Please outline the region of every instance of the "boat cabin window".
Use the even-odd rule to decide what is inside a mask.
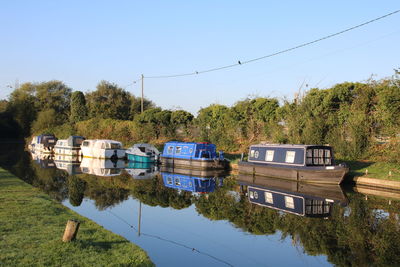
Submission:
[[[101,149],[105,149],[106,148],[105,143],[101,143]]]
[[[74,141],[76,142],[76,146],[77,144],[78,146],[82,144],[83,140],[84,139],[78,138]]]
[[[89,146],[89,141],[84,141],[82,144],[82,146]]]
[[[141,152],[145,153],[145,147],[138,147],[138,148]]]
[[[180,179],[179,178],[175,178],[175,186],[180,186],[181,182],[180,184]]]
[[[172,185],[172,179],[173,178],[169,177],[167,179],[167,184]]]
[[[269,162],[273,161],[274,155],[274,150],[267,150],[266,152],[265,161],[269,161]]]
[[[285,162],[288,163],[294,163],[295,157],[295,153],[297,152],[293,151],[287,151],[286,153]]]
[[[173,146],[169,146],[167,152],[168,154],[172,154],[173,152],[174,147]]]
[[[254,157],[255,151],[256,150],[251,150],[250,153],[250,157]]]
[[[175,150],[175,154],[181,154],[182,148],[183,147],[177,146]]]
[[[293,197],[287,196],[285,196],[285,207],[292,209],[294,209],[294,201]]]
[[[121,145],[118,143],[112,143],[110,144],[111,148],[112,149],[121,149]]]
[[[256,158],[260,157],[259,156],[259,151],[255,151],[254,156]]]
[[[306,161],[307,165],[315,165],[317,166],[332,165],[332,154],[330,149],[324,148],[311,148],[313,149],[308,149],[306,155]]]
[[[201,158],[210,158],[210,152],[206,151],[202,151],[201,154]]]
[[[273,197],[271,192],[265,192],[264,194],[265,198],[265,202],[268,203],[273,204]]]

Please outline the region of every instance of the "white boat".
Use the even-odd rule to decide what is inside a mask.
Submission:
[[[160,153],[157,148],[150,144],[143,143],[141,144],[134,144],[133,146],[126,150],[127,157],[129,161],[141,162],[148,163],[153,163],[158,161]]]
[[[98,176],[115,176],[120,175],[122,171],[125,166],[125,162],[122,160],[112,161],[108,159],[83,158],[81,163],[80,165],[80,169],[83,173],[90,174]]]
[[[58,140],[54,148],[54,153],[57,155],[79,156],[81,155],[81,145],[85,139],[84,137],[80,136],[71,136],[67,139],[64,139]]]
[[[81,148],[81,152],[84,158],[85,157],[105,159],[121,159],[125,157],[125,149],[122,148],[122,143],[118,141],[110,140],[100,140],[97,139],[93,140],[86,140],[82,142]]]
[[[53,149],[57,141],[57,139],[54,135],[50,134],[41,134],[43,135],[35,136],[33,137],[31,142],[28,146],[28,148],[32,151],[36,151],[49,154],[49,153],[53,153]]]

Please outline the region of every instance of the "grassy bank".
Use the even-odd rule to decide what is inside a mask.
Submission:
[[[337,161],[346,163],[350,167],[350,171],[348,175],[349,178],[358,177],[362,177],[380,179],[398,181],[400,181],[400,168],[399,164],[393,163],[384,162],[362,161]],[[388,175],[390,171],[391,175]]]
[[[86,218],[79,215],[53,200],[48,196],[0,168],[0,241],[1,245],[0,266],[109,266],[153,266],[146,253],[141,249],[120,236],[110,232]],[[75,242],[63,243],[61,239],[68,219],[76,219],[80,221],[81,225]]]

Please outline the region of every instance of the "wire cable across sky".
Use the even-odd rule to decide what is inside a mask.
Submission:
[[[204,70],[190,72],[178,74],[165,75],[161,75],[145,76],[142,78],[152,79],[171,78],[187,76],[202,74],[221,70],[235,67],[243,65],[268,58],[289,52],[303,47],[308,46],[321,41],[332,38],[345,33],[367,25],[385,18],[393,15],[400,12],[400,9],[384,15],[373,19],[368,21],[346,29],[305,43],[289,48],[282,50],[266,55],[252,59],[246,60],[238,60],[237,63],[232,64],[219,67],[212,68]]]

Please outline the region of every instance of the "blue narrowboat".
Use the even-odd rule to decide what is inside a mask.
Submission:
[[[225,159],[222,151],[216,152],[216,146],[213,144],[203,142],[199,143],[193,142],[184,142],[173,141],[167,142],[164,146],[163,152],[161,155],[161,164],[168,166],[182,166],[190,168],[199,169],[227,169],[229,166],[229,161]]]
[[[239,174],[238,182],[242,190],[247,196],[250,203],[285,212],[308,217],[329,217],[335,204],[340,204],[344,207],[348,203],[347,199],[339,185],[332,185],[316,186],[313,184],[305,184],[287,180],[262,177],[244,176]]]
[[[332,147],[319,145],[292,145],[270,144],[259,144],[250,146],[248,160],[239,162],[239,172],[271,177],[288,179],[297,181],[308,182],[332,184],[340,184],[349,170],[345,165],[336,165],[334,159]]]
[[[187,191],[197,193],[209,193],[214,191],[217,183],[217,181],[221,187],[223,178],[202,177],[197,176],[187,175],[176,173],[165,172],[161,172],[162,178],[163,178],[164,186],[175,189]]]

